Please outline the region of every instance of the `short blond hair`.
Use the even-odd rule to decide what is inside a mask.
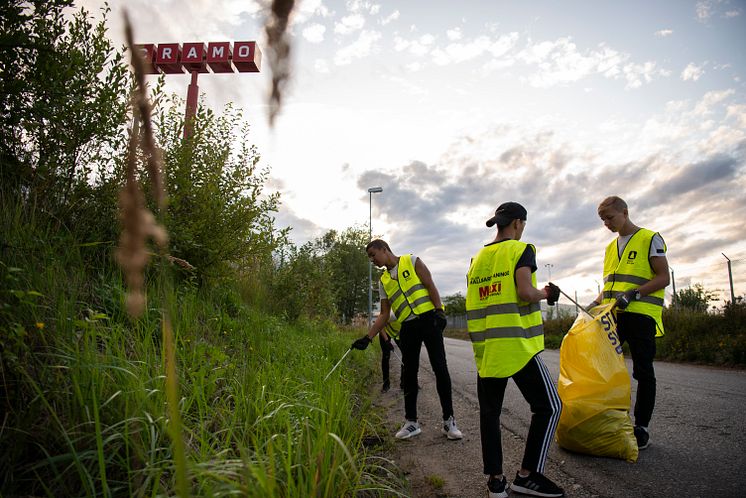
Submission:
[[[628,208],[627,204],[624,200],[617,196],[610,196],[606,198],[599,204],[598,209],[599,211],[606,208],[612,208],[615,210],[620,212]]]

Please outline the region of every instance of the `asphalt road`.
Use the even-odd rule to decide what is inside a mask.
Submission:
[[[571,453],[554,445],[550,457],[551,466],[562,469],[564,480],[582,483],[583,495],[611,497],[746,497],[746,371],[668,363],[657,361],[655,365],[658,391],[656,408],[650,425],[651,445],[642,451],[636,463]],[[447,357],[455,396],[475,409],[478,405],[476,394],[476,371],[470,342],[446,338]],[[509,382],[501,421],[504,427],[503,439],[510,432],[517,438],[526,438],[531,411],[513,382]],[[547,350],[541,355],[556,380],[559,376],[559,351]],[[430,369],[423,349],[422,370]],[[635,384],[633,380],[631,398],[635,398]],[[631,363],[628,359],[627,364],[631,374]],[[467,411],[462,406],[457,412]]]

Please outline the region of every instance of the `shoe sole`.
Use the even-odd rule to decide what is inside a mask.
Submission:
[[[505,492],[493,492],[488,490],[488,497],[491,498],[508,498],[507,487]]]
[[[397,439],[404,440],[411,438],[420,434],[421,433],[421,429],[417,429],[414,431],[410,432],[403,436],[399,436],[397,433],[395,436]]]
[[[649,447],[650,445],[650,441],[648,441],[648,442],[641,446],[638,445],[638,450],[643,450]]]
[[[463,439],[463,435],[456,437],[458,436],[453,436],[449,434],[447,430],[442,429],[441,432],[446,436],[448,440],[459,440]]]
[[[550,498],[559,498],[565,496],[564,493],[542,493],[538,491],[523,487],[519,485],[511,484],[510,486],[510,490],[519,493],[528,495],[535,496]]]

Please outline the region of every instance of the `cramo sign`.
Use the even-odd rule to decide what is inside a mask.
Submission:
[[[261,64],[261,52],[255,41],[240,41],[236,42],[184,43],[141,44],[136,46],[143,52],[146,64],[146,73],[151,74],[180,74],[186,72],[208,73],[211,69],[212,73],[234,73],[234,68],[239,72],[259,72]]]

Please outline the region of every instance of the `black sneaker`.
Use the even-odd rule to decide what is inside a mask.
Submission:
[[[518,493],[542,497],[563,497],[565,491],[539,472],[532,472],[526,477],[521,477],[518,472],[513,482],[510,486],[511,490]]]
[[[385,381],[382,386],[381,391],[381,393],[385,393],[389,391],[390,389],[390,381]]]
[[[639,451],[648,447],[650,443],[650,438],[649,433],[647,429],[641,426],[634,426],[634,433],[637,443]]]
[[[492,476],[490,476],[487,483],[488,490],[488,494],[489,498],[508,498],[508,484],[506,479],[504,475],[500,481]]]

